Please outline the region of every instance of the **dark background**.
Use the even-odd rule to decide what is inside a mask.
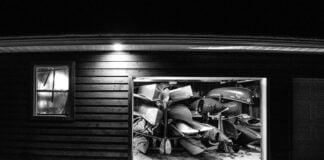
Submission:
[[[234,2],[228,1],[223,1],[191,3],[186,1],[181,3],[169,2],[160,2],[134,3],[124,2],[112,3],[112,1],[59,1],[55,2],[47,1],[32,1],[0,0],[0,36],[44,35],[73,34],[143,34],[207,34],[220,35],[253,36],[288,37],[307,38],[324,38],[323,26],[324,22],[322,5],[309,1],[302,2],[296,1],[265,2],[241,1]]]
[[[76,1],[51,2],[45,1],[34,1],[0,0],[0,37],[17,36],[100,34],[190,34],[240,36],[261,36],[282,37],[313,38],[324,39],[324,21],[322,5],[311,2],[286,1],[265,3],[246,1],[239,2],[217,1],[210,3],[204,2],[175,4],[175,2],[131,4],[127,2],[113,3],[109,1],[90,1],[86,2]],[[205,67],[204,73],[223,75],[236,73],[238,76],[251,75],[251,69],[255,69],[252,74],[270,76],[269,81],[270,92],[269,123],[270,159],[319,159],[321,155],[323,124],[322,98],[310,101],[308,96],[303,97],[304,93],[300,92],[300,96],[291,94],[293,89],[292,84],[292,78],[297,77],[316,78],[323,78],[323,55],[294,55],[292,60],[290,54],[250,54],[246,55],[225,53],[223,59],[220,54],[214,55],[213,62],[226,63],[220,73]],[[1,102],[9,106],[21,107],[25,106],[24,110],[17,114],[13,107],[2,107],[6,112],[8,108],[14,110],[12,115],[7,113],[2,118],[12,117],[18,121],[10,121],[1,126],[7,127],[11,126],[14,130],[8,130],[6,134],[9,138],[13,133],[19,132],[23,136],[11,138],[15,140],[22,137],[22,140],[16,143],[5,143],[2,149],[12,145],[9,149],[15,153],[20,146],[18,154],[29,148],[27,155],[39,157],[39,149],[47,146],[42,153],[44,159],[48,158],[46,154],[52,154],[52,157],[57,158],[63,154],[75,156],[85,154],[90,159],[90,155],[105,155],[101,158],[122,156],[127,157],[127,143],[124,143],[121,149],[109,148],[100,153],[95,146],[91,152],[89,148],[93,147],[91,143],[95,143],[93,139],[74,139],[76,144],[64,144],[71,149],[67,151],[60,145],[54,146],[51,141],[49,146],[41,144],[37,146],[39,140],[48,141],[45,135],[45,140],[34,132],[39,132],[39,127],[52,127],[55,123],[30,123],[22,117],[28,110],[28,95],[21,94],[23,101],[17,101],[17,93],[13,91],[8,94],[3,93]],[[25,80],[28,75],[24,68],[29,65],[29,61],[41,56],[38,55],[27,55],[15,57],[7,54],[7,58],[1,57],[1,68],[4,77],[11,77],[3,80],[4,84],[8,84],[4,90],[8,90],[12,85],[16,90],[29,92],[29,88],[25,84]],[[97,116],[80,116],[78,120],[83,121],[79,124],[86,133],[90,132],[89,128],[97,123]],[[70,139],[70,134],[81,134],[76,131],[71,133],[56,126],[54,130],[49,131],[53,138],[48,140],[57,141],[57,133],[68,135],[66,139],[61,139],[63,144]],[[59,55],[56,53],[43,56],[40,60],[52,60],[58,57],[65,60],[69,59],[65,54]],[[92,55],[83,59],[77,59],[79,66],[79,78],[84,71],[83,62],[87,62],[89,57],[95,58],[100,55]],[[313,86],[313,90],[308,91],[323,95],[323,87]],[[296,97],[303,103],[296,103],[299,110],[293,109],[292,98]],[[123,130],[127,130],[127,113],[122,113],[126,118],[122,120]],[[193,76],[199,75],[202,70],[192,71]],[[105,123],[112,120],[100,119],[106,126],[113,123]],[[69,124],[65,126],[73,130],[76,126]],[[102,132],[91,133],[92,135],[101,136]],[[104,143],[105,139],[98,138],[98,143]],[[161,67],[170,66],[166,60]],[[237,68],[243,63],[244,67],[238,72]],[[129,135],[124,133],[118,141]],[[153,72],[147,72],[148,75],[155,72],[158,76],[158,69]],[[20,125],[26,128],[15,130]],[[110,130],[113,138],[116,131]],[[298,115],[305,115],[294,117],[293,110]],[[164,74],[170,74],[170,70],[166,70]],[[75,56],[71,55],[70,59],[75,60]],[[89,146],[78,145],[82,142]],[[32,127],[36,130],[26,130]],[[24,136],[25,131],[30,136]],[[143,72],[139,70],[135,75]],[[168,58],[167,54],[160,55],[164,56]],[[25,122],[19,124],[19,120]],[[20,156],[27,157],[22,153]],[[8,96],[13,98],[8,100]],[[50,147],[60,147],[55,149]],[[202,58],[211,58],[207,56]]]

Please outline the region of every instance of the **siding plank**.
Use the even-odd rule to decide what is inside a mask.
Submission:
[[[175,75],[181,76],[182,74],[182,77],[184,72],[183,70],[175,69],[80,69],[75,73],[79,76],[86,76],[84,75],[91,76],[123,76],[127,75],[136,76],[157,76],[169,75],[177,76]],[[201,70],[197,70],[193,69],[190,71],[201,73]]]
[[[273,60],[269,56],[263,55],[262,56],[258,55],[251,55],[245,54],[244,59],[240,58],[243,54],[228,53],[230,52],[222,53],[217,53],[217,58],[214,53],[178,53],[177,54],[164,52],[153,53],[151,52],[131,54],[127,52],[121,53],[111,53],[107,53],[100,55],[92,56],[94,55],[82,55],[78,56],[78,60],[85,62],[190,62],[194,59],[197,62],[204,62],[208,61],[221,62],[225,62],[230,63],[234,61],[240,61],[244,60],[246,62],[255,62],[256,56],[260,60],[272,62]],[[280,59],[280,61],[285,62],[285,59]],[[237,59],[231,56],[238,57]]]
[[[144,59],[145,58],[140,58],[140,56],[136,55],[129,54],[125,53],[119,53],[117,54],[113,52],[112,53],[108,53],[100,55],[93,56],[91,55],[82,55],[78,57],[78,60],[82,61],[92,62],[96,62],[105,61],[107,62],[112,61],[110,62],[119,61],[140,61]]]
[[[240,75],[240,71],[241,72],[251,73],[252,69],[255,74],[257,73],[260,74],[265,74],[265,73],[264,69],[259,68],[255,67],[256,68],[250,68],[243,66],[231,66],[227,67],[224,69],[220,70],[218,64],[214,64],[214,68],[186,68],[178,69],[180,68],[170,69],[172,68],[165,69],[161,68],[151,69],[102,69],[99,68],[97,69],[79,69],[76,74],[79,76],[85,76],[83,75],[92,76],[123,76],[128,75],[136,77],[143,76],[203,76],[221,76],[219,75],[226,76],[236,76]],[[232,70],[235,68],[235,71]]]
[[[75,117],[76,120],[97,120],[104,121],[102,120],[107,121],[124,121],[122,120],[127,121],[128,119],[128,115],[126,114],[77,114]]]
[[[105,152],[95,151],[81,151],[83,152],[78,151],[74,151],[58,150],[45,150],[35,149],[33,150],[28,148],[24,148],[20,147],[19,149],[10,149],[6,148],[2,150],[8,153],[19,154],[38,155],[64,156],[79,157],[94,157],[92,158],[99,157],[108,157],[106,158],[113,157],[126,157],[128,156],[127,152],[111,152],[103,151]]]
[[[123,113],[127,114],[129,109],[128,107],[76,107],[76,112],[79,113]]]
[[[125,145],[128,141],[128,138],[126,137],[122,137],[110,136],[112,137],[106,136],[82,136],[68,135],[70,136],[64,135],[28,135],[10,134],[2,134],[0,138],[2,140],[22,140],[27,141],[25,140],[32,141],[52,142],[74,142],[79,143],[77,142],[97,143],[125,143]]]
[[[78,128],[97,129],[114,129],[112,128],[121,129],[127,129],[128,127],[128,123],[127,121],[115,122],[114,121],[110,122],[103,122],[83,121],[78,121],[67,123],[47,122],[37,122],[33,121],[27,122],[24,120],[10,120],[4,121],[0,121],[0,125],[4,127],[28,127],[33,128],[37,127],[56,128],[65,128],[63,129],[70,128]]]
[[[120,53],[116,54],[112,53],[107,53],[109,54],[93,56],[85,55],[79,57],[79,60],[81,60],[85,62],[140,62],[165,61],[165,62],[170,61],[179,61],[190,60],[188,54],[168,54],[168,56],[166,56],[167,53],[162,53],[165,55],[147,53],[133,55],[135,54]],[[206,56],[201,56],[201,54],[189,54],[200,60],[206,60]],[[172,59],[170,59],[170,56],[172,56]]]
[[[95,84],[97,85],[76,85],[76,91],[128,91],[128,85],[120,84],[111,84],[99,85]]]
[[[128,77],[76,77],[76,83],[79,84],[79,83],[88,84],[94,83],[99,84],[114,84],[118,83],[116,84],[122,83],[127,84],[128,82]]]
[[[97,105],[114,106],[124,106],[128,105],[128,100],[110,99],[76,99],[75,102],[76,105],[95,105],[93,106]]]
[[[128,92],[110,92],[104,91],[106,92],[76,92],[75,95],[76,98],[128,98]]]
[[[65,142],[67,143],[48,142],[41,142],[21,141],[10,141],[6,140],[1,142],[3,142],[4,143],[0,143],[0,146],[13,147],[21,146],[24,147],[44,148],[49,149],[68,149],[73,150],[71,149],[78,150],[99,150],[124,151],[128,149],[128,145],[122,144],[98,144],[78,143],[71,143]]]
[[[228,62],[213,62],[209,61],[201,62],[194,61],[184,62],[186,61],[178,62],[159,62],[161,61],[155,62],[84,62],[78,63],[77,68],[80,69],[96,69],[94,68],[103,69],[185,69],[189,68],[192,69],[196,68],[197,69],[216,69],[220,67],[218,66],[226,66],[234,69],[235,68],[239,68],[237,67],[248,69],[254,69],[260,67],[278,67],[282,65],[275,63],[270,66],[263,64],[265,63],[261,63],[258,61],[253,63],[253,66],[249,65],[242,65],[239,61],[235,63],[232,59],[232,65],[228,66]]]
[[[18,128],[10,127],[0,133],[1,134],[33,134],[52,135],[86,135],[101,136],[99,135],[107,136],[114,135],[127,136],[128,134],[128,130],[126,129],[75,129],[67,128],[69,129],[63,128]]]
[[[167,64],[159,62],[82,62],[77,65],[77,68],[83,69],[84,68],[90,69],[97,68],[110,68],[114,69],[133,68],[137,68],[135,69],[144,68],[178,68],[178,67],[182,68],[190,66],[184,64],[180,65],[179,63],[169,63]],[[194,64],[190,65],[193,66],[194,66]]]
[[[126,157],[111,157],[107,158],[97,157],[81,157],[77,156],[69,157],[58,155],[59,156],[47,155],[34,155],[28,154],[26,157],[26,154],[9,153],[5,152],[1,153],[1,150],[0,153],[0,157],[6,160],[19,160],[24,159],[41,160],[108,160],[106,159],[113,160],[125,160],[129,159]]]

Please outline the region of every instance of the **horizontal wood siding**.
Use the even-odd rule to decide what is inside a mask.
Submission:
[[[0,106],[0,124],[2,129],[0,133],[0,155],[8,159],[89,159],[125,159],[129,157],[128,152],[129,142],[128,137],[132,130],[128,127],[129,119],[128,92],[129,88],[128,76],[203,76],[207,77],[214,76],[250,76],[269,77],[270,84],[268,101],[269,129],[269,154],[272,159],[289,159],[291,130],[291,111],[289,83],[290,77],[294,74],[304,73],[306,69],[310,70],[314,73],[324,66],[319,62],[324,58],[316,58],[298,57],[294,59],[289,55],[265,53],[212,53],[148,52],[116,53],[37,53],[1,55],[0,62],[1,79]],[[71,122],[53,121],[29,120],[29,113],[31,109],[31,93],[32,76],[29,70],[33,61],[60,61],[67,61],[71,60],[76,62],[75,97],[75,120]],[[310,64],[311,60],[316,60],[314,65]],[[315,64],[316,68],[312,68]]]
[[[0,99],[0,110],[3,116],[0,116],[0,125],[4,128],[0,132],[0,159],[82,159],[86,160],[99,159],[128,159],[128,152],[129,144],[128,139],[130,131],[128,127],[128,74],[112,75],[92,75],[90,74],[76,75],[75,82],[75,116],[74,121],[67,122],[63,121],[54,121],[30,120],[31,102],[31,96],[32,92],[30,92],[32,82],[31,67],[33,62],[42,61],[67,61],[71,60],[76,62],[76,71],[91,69],[86,65],[89,60],[93,59],[92,63],[103,63],[98,61],[96,57],[102,57],[102,54],[91,54],[66,56],[65,54],[60,55],[54,54],[36,54],[40,56],[16,54],[5,56],[1,61],[0,69],[5,74],[0,77],[9,77],[0,81],[3,84]],[[110,55],[112,61],[118,60]],[[110,62],[103,62],[110,65]],[[115,69],[112,65],[110,69]]]

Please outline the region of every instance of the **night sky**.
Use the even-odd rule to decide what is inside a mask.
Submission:
[[[242,2],[215,1],[214,3],[188,3],[176,4],[172,2],[156,3],[135,3],[131,4],[126,2],[116,3],[111,3],[111,1],[90,1],[86,2],[72,1],[55,2],[41,1],[34,1],[0,0],[0,37],[12,36],[35,35],[98,34],[194,34],[250,36],[294,37],[305,38],[324,38],[324,9],[318,4],[308,2],[294,2],[282,1],[278,3]]]

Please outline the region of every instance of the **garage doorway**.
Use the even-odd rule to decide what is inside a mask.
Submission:
[[[132,79],[132,125],[132,145],[133,159],[243,159],[261,159],[265,160],[267,156],[267,124],[266,120],[267,108],[267,78],[245,77],[134,77]]]

